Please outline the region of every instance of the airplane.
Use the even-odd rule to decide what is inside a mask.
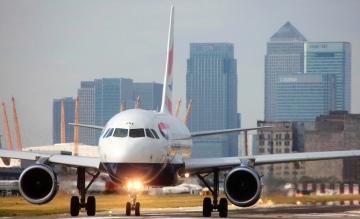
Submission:
[[[203,158],[191,158],[192,139],[198,137],[242,132],[246,130],[255,130],[260,128],[241,129],[241,128],[195,132],[190,132],[184,123],[177,118],[172,116],[172,102],[174,35],[174,6],[171,6],[170,23],[167,48],[167,58],[165,70],[161,109],[159,112],[140,109],[130,109],[119,113],[112,117],[104,127],[84,124],[71,124],[82,127],[102,130],[98,145],[99,157],[93,157],[37,153],[33,152],[0,150],[0,157],[4,159],[17,159],[32,160],[37,163],[26,168],[19,177],[19,191],[25,200],[33,204],[45,204],[54,198],[58,189],[58,182],[53,166],[60,165],[76,168],[77,172],[77,187],[79,196],[72,196],[70,202],[70,216],[78,216],[80,209],[85,208],[87,215],[92,216],[96,214],[96,200],[94,196],[87,196],[88,190],[100,173],[107,173],[113,182],[126,186],[131,189],[131,202],[126,203],[126,215],[130,216],[133,210],[136,216],[140,216],[140,204],[137,200],[137,190],[143,185],[160,187],[180,185],[185,175],[197,176],[209,190],[212,195],[203,199],[203,208],[202,213],[204,217],[210,217],[213,211],[217,211],[220,217],[228,217],[228,201],[239,207],[248,207],[254,205],[260,198],[263,184],[261,174],[256,170],[255,166],[267,164],[360,157],[360,150],[315,152],[257,155],[237,157]],[[227,170],[224,181],[224,191],[226,198],[219,198],[219,174]],[[91,175],[91,180],[86,186],[85,179],[86,174]],[[213,180],[212,185],[207,180],[211,175]]]

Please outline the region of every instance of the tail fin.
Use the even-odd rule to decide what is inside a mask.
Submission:
[[[159,112],[166,112],[172,114],[172,99],[173,77],[172,71],[173,67],[173,63],[174,41],[174,6],[171,7],[170,22],[167,50],[167,59],[165,71],[163,88],[162,99],[161,111]]]

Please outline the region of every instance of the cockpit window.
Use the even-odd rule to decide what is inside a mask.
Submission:
[[[145,134],[144,129],[130,129],[129,134],[130,137],[134,138],[145,137]]]
[[[103,137],[104,138],[105,138],[110,130],[111,129],[108,129],[104,132]]]
[[[114,129],[115,128],[112,128],[106,133],[105,138],[107,138],[111,136],[112,136]]]
[[[159,137],[157,133],[154,129],[151,129],[152,132],[156,139],[159,139]]]
[[[145,129],[146,135],[146,136],[151,138],[155,138],[151,131],[149,130],[151,129]]]
[[[116,128],[113,135],[115,137],[127,137],[128,133],[128,129],[118,128]]]

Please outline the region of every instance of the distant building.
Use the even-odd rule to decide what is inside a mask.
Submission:
[[[332,112],[328,115],[322,115],[316,118],[315,122],[315,126],[313,130],[305,130],[304,137],[305,137],[304,146],[306,152],[317,151],[327,151],[360,149],[360,114],[350,114],[345,111],[338,111],[336,112]],[[337,181],[352,183],[350,182],[359,182],[360,178],[360,159],[356,158],[352,158],[350,159],[343,159],[323,161],[313,161],[305,162],[305,171],[307,176],[314,178],[324,178],[335,177]]]
[[[294,122],[274,122],[258,121],[257,124],[258,127],[267,126],[272,126],[269,128],[265,128],[257,130],[257,141],[256,139],[257,147],[257,154],[263,154],[286,153],[290,153],[294,152],[293,148],[294,144],[294,133],[296,133],[294,130]],[[304,167],[300,165],[296,165],[293,163],[279,163],[281,164],[262,165],[257,168],[266,177],[272,177],[281,179],[294,180],[301,178],[304,174]]]
[[[265,121],[280,121],[276,117],[276,100],[275,102],[276,94],[276,82],[278,74],[286,74],[299,73],[304,72],[304,43],[308,40],[289,22],[287,22],[272,36],[267,44],[267,52],[265,56],[265,88],[264,92],[265,96]]]
[[[186,87],[186,94],[187,104],[192,98],[192,106],[188,122],[188,126],[191,131],[200,131],[224,129],[240,127],[240,117],[237,111],[237,64],[234,58],[234,48],[232,43],[190,43],[190,56],[187,62]],[[238,154],[238,140],[237,136],[217,136],[215,137],[208,137],[194,140],[193,157],[206,157],[235,156]]]
[[[121,101],[125,101],[127,106],[130,107],[130,104],[134,102],[133,89],[133,83],[132,79],[116,78],[104,78],[102,79],[97,79],[93,82],[95,82],[95,111],[96,125],[104,126],[108,120],[116,114],[120,112],[120,105]]]
[[[95,85],[94,81],[82,81],[81,86],[78,90],[79,106],[79,123],[81,124],[96,125],[95,114]],[[84,144],[91,145],[96,145],[98,144],[98,140],[96,137],[96,132],[100,132],[98,131],[93,129],[83,128],[79,128],[79,142]]]
[[[67,98],[55,99],[53,101],[53,144],[60,143],[61,141],[61,132],[60,134],[61,126],[61,102],[63,101],[64,105],[65,123],[65,130],[66,142],[74,142],[74,130],[73,126],[67,124],[69,123],[73,123],[74,121],[75,107],[75,99],[71,97],[65,97]]]
[[[163,85],[159,83],[151,82],[152,83],[147,82],[139,83],[137,82],[133,84],[134,90],[134,96],[135,98],[139,97],[141,98],[140,103],[140,108],[148,110],[155,110],[159,111],[161,107],[162,92],[163,86]]]
[[[335,109],[335,89],[336,79],[334,74],[306,74],[300,73],[298,74],[278,74],[276,78],[275,87],[275,96],[274,100],[275,104],[275,121],[311,121],[315,120],[316,116],[327,113]]]
[[[351,106],[351,47],[350,43],[346,42],[306,42],[305,45],[305,64],[304,68],[305,73],[332,74],[336,75],[335,98],[335,110],[344,110],[350,112]]]

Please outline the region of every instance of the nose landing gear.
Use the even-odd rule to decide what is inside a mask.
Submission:
[[[137,197],[137,194],[135,193],[131,193],[130,198],[131,196],[131,202],[127,202],[126,205],[126,215],[129,216],[131,215],[131,211],[134,210],[135,212],[135,216],[140,216],[140,203],[136,201]]]

